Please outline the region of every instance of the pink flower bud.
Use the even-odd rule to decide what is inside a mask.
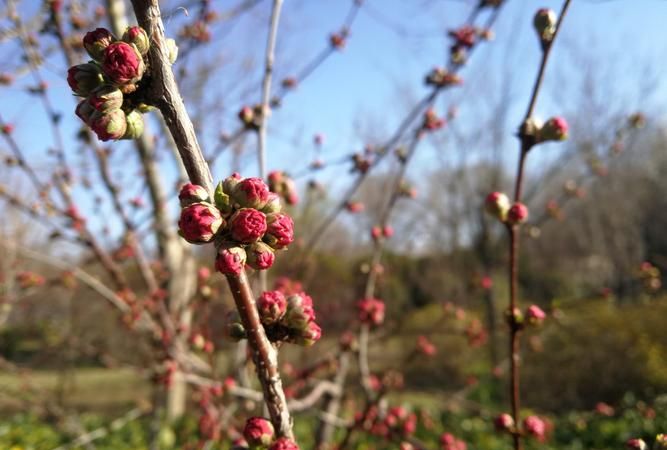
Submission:
[[[224,220],[217,209],[212,205],[203,202],[192,204],[182,209],[180,219],[178,223],[180,235],[188,242],[198,244],[209,242],[213,239],[220,227],[224,225]]]
[[[438,130],[442,128],[446,125],[446,120],[442,118],[438,117],[437,113],[433,109],[429,109],[424,113],[423,120],[423,124],[422,126],[424,130],[429,131],[434,131]]]
[[[131,26],[126,29],[123,35],[122,40],[130,44],[134,45],[142,56],[147,54],[150,44],[148,36],[145,30],[138,26]]]
[[[110,85],[104,85],[93,90],[88,97],[88,102],[95,110],[104,112],[119,109],[123,103],[123,93],[117,88]]]
[[[87,63],[73,66],[68,69],[67,81],[69,86],[76,95],[85,96],[95,89],[101,86],[104,81],[99,65],[92,63]]]
[[[287,302],[287,309],[285,317],[288,327],[297,330],[305,330],[310,322],[314,321],[316,318],[313,306],[313,301],[311,297],[304,293],[299,293],[288,297]]]
[[[535,305],[531,305],[526,312],[526,318],[529,324],[536,326],[541,325],[544,321],[546,317],[546,313],[542,309]]]
[[[261,212],[252,208],[244,208],[237,211],[230,219],[230,225],[231,235],[233,239],[241,243],[248,244],[257,241],[264,235],[267,230],[267,223],[266,216]]]
[[[449,36],[456,40],[454,45],[467,48],[470,48],[474,46],[477,34],[476,30],[471,26],[466,25],[456,30],[449,31]]]
[[[339,32],[341,33],[334,33],[330,35],[329,40],[331,47],[335,49],[340,50],[344,49],[346,42],[346,37],[344,32]]]
[[[120,139],[124,136],[127,129],[126,114],[120,109],[104,112],[96,111],[91,115],[89,125],[96,134],[98,138],[102,141],[116,140]]]
[[[540,441],[544,441],[546,437],[546,424],[544,420],[537,416],[532,416],[526,417],[523,422],[524,427],[527,433]]]
[[[208,201],[209,197],[208,193],[204,187],[190,183],[186,183],[181,189],[178,196],[181,207],[185,207],[194,203],[204,202]]]
[[[273,214],[269,214],[266,219],[267,221],[266,235],[264,236],[264,240],[268,245],[277,250],[285,248],[294,241],[294,225],[290,216],[283,213],[277,213]]]
[[[320,326],[316,322],[312,321],[307,324],[305,329],[297,336],[294,342],[299,345],[306,346],[311,346],[318,341],[321,337],[322,332]]]
[[[345,207],[348,212],[355,213],[362,212],[364,209],[364,204],[360,202],[358,202],[348,201],[345,205]]]
[[[97,61],[101,61],[103,57],[105,49],[116,40],[116,39],[110,31],[104,28],[98,28],[85,34],[83,40],[83,44],[85,49],[92,58]]]
[[[273,192],[270,192],[268,198],[266,205],[260,210],[268,215],[278,213],[282,210],[282,204],[279,195]]]
[[[241,247],[228,244],[221,246],[216,257],[215,266],[216,270],[225,275],[239,275],[244,269],[247,257],[245,250]]]
[[[382,234],[385,238],[389,238],[393,236],[394,232],[393,228],[391,226],[387,225],[382,228]]]
[[[300,450],[297,444],[291,440],[285,437],[282,437],[277,440],[270,446],[268,450]]]
[[[464,442],[458,439],[450,433],[444,433],[440,438],[441,450],[466,450],[467,446]]]
[[[427,356],[432,356],[437,353],[437,349],[433,343],[424,335],[420,335],[417,340],[417,348],[419,352]]]
[[[357,302],[359,317],[360,322],[367,325],[378,326],[384,321],[385,309],[385,305],[383,301],[379,299],[368,297]]]
[[[504,222],[507,218],[507,214],[511,207],[509,198],[504,193],[498,192],[492,192],[486,197],[485,204],[485,208],[488,213],[502,222]]]
[[[537,11],[534,17],[533,24],[536,31],[543,45],[552,41],[554,34],[556,30],[557,18],[556,14],[552,9],[542,8]]]
[[[268,325],[277,322],[285,315],[287,308],[287,301],[283,293],[279,291],[264,291],[257,300],[257,306],[262,323]]]
[[[268,200],[269,195],[269,191],[268,187],[261,178],[245,178],[237,183],[235,186],[231,196],[242,208],[251,208],[260,209],[265,205]]]
[[[528,219],[529,213],[528,209],[523,203],[519,202],[515,202],[511,207],[508,212],[507,217],[507,222],[511,225],[515,225],[523,223]]]
[[[125,85],[135,83],[141,79],[145,69],[145,65],[141,55],[133,45],[123,42],[115,42],[105,47],[102,65],[103,72],[115,85]]]
[[[138,139],[143,134],[144,128],[144,120],[142,114],[136,110],[133,110],[126,114],[126,131],[122,139]]]
[[[626,441],[626,442],[625,448],[629,450],[648,450],[648,445],[641,439],[637,438],[633,438]]]
[[[243,431],[243,435],[249,446],[254,447],[261,447],[263,448],[267,446],[272,442],[275,435],[275,431],[273,426],[270,421],[262,417],[252,417],[247,420]]]
[[[256,270],[266,270],[273,265],[275,258],[274,250],[269,246],[262,242],[255,242],[249,246],[246,251],[247,255],[247,265]]]
[[[496,431],[501,432],[508,432],[512,430],[515,424],[514,420],[510,414],[504,413],[496,417],[494,421],[494,425],[496,429]]]
[[[382,235],[382,229],[378,226],[373,226],[371,230],[371,237],[372,239],[377,241]]]
[[[568,130],[569,128],[567,122],[564,118],[560,117],[553,117],[548,120],[542,127],[539,133],[539,142],[552,141],[565,141],[568,137]]]
[[[87,99],[86,99],[78,103],[76,108],[75,113],[84,123],[89,124],[91,118],[93,114],[96,110],[91,106]]]

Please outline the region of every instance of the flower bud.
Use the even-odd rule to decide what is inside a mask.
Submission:
[[[525,315],[528,323],[533,326],[537,326],[541,325],[544,321],[546,317],[546,313],[542,309],[535,305],[531,305],[527,310]]]
[[[208,201],[208,193],[204,187],[190,183],[186,183],[181,189],[178,196],[181,207],[185,207],[190,205],[194,203],[204,202]]]
[[[175,40],[168,37],[165,41],[167,47],[168,53],[168,58],[171,64],[173,65],[176,61],[178,56],[178,52],[179,50]]]
[[[83,44],[85,49],[92,58],[97,61],[101,61],[103,57],[105,49],[116,40],[116,39],[110,31],[104,28],[98,28],[85,34],[83,40]]]
[[[279,195],[273,192],[270,192],[268,198],[266,205],[260,210],[268,215],[278,213],[282,210],[282,205],[281,200]]]
[[[267,228],[264,240],[268,245],[277,250],[285,248],[294,241],[294,225],[290,216],[283,213],[275,213],[267,215]]]
[[[68,69],[67,81],[70,87],[75,94],[81,96],[87,96],[92,91],[102,85],[104,81],[100,67],[95,63],[87,63],[73,66]]]
[[[506,194],[499,192],[492,192],[486,197],[485,204],[485,208],[488,213],[496,218],[502,222],[504,222],[507,218],[508,211],[509,211],[511,206],[510,201]]]
[[[146,55],[149,49],[150,44],[148,35],[144,29],[138,26],[131,26],[126,29],[123,35],[122,40],[129,44],[133,44],[137,49],[142,56]]]
[[[210,242],[214,237],[217,232],[224,224],[224,220],[217,209],[213,205],[202,202],[192,204],[182,209],[180,219],[178,223],[180,235],[188,242],[196,244],[200,244]]]
[[[116,140],[121,139],[124,135],[127,129],[126,116],[124,112],[120,109],[104,112],[96,111],[91,115],[89,125],[96,134],[99,139],[103,141]]]
[[[265,448],[273,441],[275,434],[274,428],[270,421],[261,417],[252,417],[247,420],[243,431],[243,435],[248,444],[252,448]]]
[[[540,441],[544,440],[546,436],[546,424],[544,420],[537,416],[532,416],[526,417],[523,422],[524,427],[527,433]]]
[[[269,191],[268,187],[261,178],[245,178],[237,183],[232,191],[231,196],[242,208],[251,208],[260,209],[265,205],[268,200],[269,195]]]
[[[95,110],[90,104],[86,98],[78,104],[75,110],[75,114],[85,123],[89,125],[91,117],[95,111]]]
[[[216,207],[220,210],[223,215],[229,215],[232,211],[231,197],[224,192],[223,183],[222,181],[217,184],[214,193],[214,200]]]
[[[625,448],[629,450],[648,450],[648,446],[645,442],[644,440],[637,438],[633,438],[626,441],[626,442]]]
[[[123,103],[123,93],[117,88],[110,85],[103,85],[93,90],[88,97],[88,101],[91,106],[97,110],[104,112],[119,109]]]
[[[291,440],[285,437],[281,437],[272,444],[269,448],[269,450],[300,450],[297,444]]]
[[[507,216],[507,222],[511,225],[515,225],[523,223],[528,219],[529,213],[528,209],[523,203],[519,202],[515,202],[508,211]]]
[[[278,322],[285,314],[287,309],[287,301],[283,293],[279,291],[264,291],[257,301],[257,306],[261,321],[263,324],[268,325]]]
[[[240,316],[236,310],[234,310],[228,313],[226,322],[227,328],[227,333],[229,337],[233,340],[237,342],[243,339],[247,338],[246,331],[243,325],[240,320]]]
[[[252,208],[242,208],[233,215],[230,220],[230,229],[232,238],[241,243],[248,244],[257,241],[264,235],[267,230],[267,223],[266,216],[261,212]]]
[[[542,8],[537,11],[534,17],[533,24],[536,31],[543,45],[544,46],[552,41],[556,30],[557,18],[556,14],[552,9]]]
[[[217,254],[215,264],[216,270],[225,275],[238,275],[243,271],[247,257],[245,250],[241,247],[232,244],[228,244],[220,247]]]
[[[222,183],[223,183],[223,190],[225,194],[231,195],[235,187],[242,179],[241,175],[235,172],[230,176],[225,179]]]
[[[115,84],[120,86],[135,83],[140,80],[143,75],[145,69],[145,65],[141,55],[134,45],[121,41],[112,43],[105,48],[102,63],[102,69],[106,76]]]
[[[523,327],[524,317],[522,312],[519,308],[515,308],[512,310],[508,308],[505,312],[505,318],[507,322],[510,326],[516,325]]]
[[[287,303],[287,310],[285,316],[288,327],[299,330],[305,330],[309,323],[315,320],[315,315],[312,298],[304,293],[288,296]]]
[[[294,342],[298,345],[307,346],[311,346],[321,338],[322,331],[319,325],[316,322],[312,321],[307,324],[305,329],[301,331],[299,335],[295,337]]]
[[[143,134],[144,128],[144,120],[142,114],[136,110],[132,110],[131,112],[126,115],[127,128],[125,133],[122,139],[135,139],[139,138]]]
[[[552,141],[565,141],[568,137],[568,125],[565,119],[561,117],[553,117],[548,120],[543,126],[539,134],[539,142]]]
[[[497,432],[509,432],[513,429],[515,424],[513,418],[510,414],[504,413],[496,417],[494,421],[494,425]]]
[[[382,300],[370,297],[367,297],[357,302],[358,316],[361,323],[372,326],[380,326],[384,320],[385,312],[385,305]]]
[[[268,269],[273,265],[275,258],[274,250],[266,244],[262,242],[255,242],[249,246],[247,250],[247,265],[256,270],[264,270]]]

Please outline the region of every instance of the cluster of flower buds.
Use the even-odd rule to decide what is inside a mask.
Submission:
[[[356,153],[352,155],[353,166],[350,173],[354,173],[365,174],[369,170],[372,164],[372,159],[364,154]]]
[[[505,223],[511,226],[522,224],[528,219],[529,212],[527,207],[521,202],[510,203],[509,197],[505,194],[500,192],[492,192],[485,198],[485,208],[488,213],[503,223]]]
[[[22,271],[15,274],[15,280],[18,285],[21,289],[26,289],[43,286],[46,282],[46,279],[42,276],[34,272],[28,271]]]
[[[263,108],[261,104],[259,104],[252,106],[246,106],[242,107],[238,114],[238,116],[246,130],[258,130],[262,123],[264,115],[263,112]]]
[[[640,112],[638,112],[631,114],[628,118],[628,125],[632,128],[637,129],[641,129],[645,127],[646,125],[646,118],[644,114]]]
[[[431,132],[436,131],[443,128],[447,123],[446,119],[438,116],[433,108],[426,110],[423,116],[422,130]]]
[[[133,26],[127,28],[120,41],[108,29],[101,28],[88,32],[83,39],[83,45],[92,60],[87,63],[69,67],[67,81],[74,94],[85,98],[76,107],[76,115],[94,131],[101,141],[138,138],[143,132],[144,123],[141,113],[149,110],[146,105],[133,101],[130,96],[137,88],[144,75],[146,68],[146,58],[150,44],[149,36],[141,27]]]
[[[443,433],[440,438],[440,450],[466,450],[467,446],[465,442],[457,438],[450,433]]]
[[[359,316],[358,316],[361,323],[369,326],[378,326],[383,323],[385,315],[385,305],[382,300],[370,297],[357,301],[357,305]]]
[[[557,15],[553,10],[546,8],[542,8],[537,11],[532,22],[537,33],[543,48],[546,48],[553,40],[556,31],[557,21]]]
[[[660,269],[651,263],[645,260],[640,266],[638,273],[639,278],[645,290],[650,293],[653,293],[657,291],[661,288],[661,273]]]
[[[182,209],[179,224],[179,234],[190,243],[199,244],[214,242],[218,250],[215,266],[218,271],[226,275],[239,275],[246,265],[256,270],[265,270],[272,266],[275,259],[275,251],[285,249],[294,240],[293,221],[287,214],[281,213],[281,201],[277,194],[270,192],[267,185],[259,178],[241,178],[239,174],[234,174],[217,185],[212,203],[207,191],[203,187],[187,183],[180,191],[179,198]]]
[[[463,80],[457,73],[451,72],[444,68],[440,67],[434,67],[431,71],[425,78],[425,84],[433,87],[441,88],[463,84]]]
[[[529,118],[523,123],[519,132],[520,138],[528,137],[532,139],[532,143],[537,144],[552,141],[562,141],[567,140],[568,136],[569,126],[566,120],[559,116],[548,119],[544,124],[541,120],[534,118]]]
[[[363,203],[358,201],[347,201],[345,205],[345,209],[349,212],[355,214],[353,213],[358,213],[364,211],[365,207]]]
[[[355,421],[357,425],[367,431],[371,434],[386,439],[394,439],[397,437],[407,438],[415,433],[417,425],[417,415],[400,406],[394,406],[389,408],[384,412],[376,406],[372,406],[365,414],[359,412],[355,414]]]
[[[273,171],[268,174],[268,184],[270,191],[277,194],[289,205],[296,205],[298,202],[298,196],[294,180],[282,171]]]
[[[508,309],[504,314],[509,325],[521,329],[526,325],[537,327],[543,324],[543,323],[546,318],[546,313],[541,308],[536,305],[530,305],[524,313],[518,308],[514,308],[514,310]]]
[[[268,420],[259,417],[255,417],[248,420],[243,431],[244,439],[239,438],[233,442],[232,450],[299,450],[299,446],[295,442],[288,438],[282,437],[275,439],[273,427]],[[269,429],[272,436],[268,443],[264,443],[269,433]],[[252,437],[249,440],[248,436]]]
[[[383,226],[376,225],[371,228],[371,237],[376,243],[384,239],[388,239],[392,237],[394,233],[394,231],[392,227],[388,225]]]
[[[336,50],[343,50],[345,47],[347,39],[349,32],[345,27],[338,32],[332,33],[329,37],[329,43],[331,47]]]
[[[266,331],[267,336],[271,342],[287,342],[305,346],[311,346],[321,338],[321,329],[316,322],[316,316],[313,306],[313,301],[311,297],[302,292],[286,295],[280,290],[264,291],[257,300],[257,307],[261,321]],[[245,338],[245,330],[235,314],[230,320],[229,329],[230,336],[236,339]]]

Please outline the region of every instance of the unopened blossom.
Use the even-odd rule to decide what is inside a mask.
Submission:
[[[263,324],[271,324],[277,322],[285,315],[287,308],[287,301],[285,296],[282,292],[276,290],[276,291],[264,291],[257,300],[257,306],[260,317]]]
[[[122,40],[135,46],[141,55],[146,55],[149,49],[150,42],[147,34],[145,30],[139,26],[131,26],[126,29],[123,35]]]
[[[528,208],[524,204],[520,202],[515,202],[511,207],[508,212],[507,217],[507,222],[512,225],[520,224],[525,222],[528,218],[529,214]]]
[[[80,96],[87,96],[92,91],[102,85],[104,81],[100,66],[95,63],[86,63],[73,66],[68,69],[67,80],[69,86],[74,93]]]
[[[109,111],[110,112],[102,112],[96,111],[90,116],[88,124],[101,141],[118,140],[124,137],[127,127],[126,114],[120,109]]]
[[[268,450],[300,450],[297,444],[291,440],[285,437],[282,437],[277,440],[270,446]]]
[[[243,208],[250,208],[261,209],[266,203],[269,197],[269,189],[268,187],[261,178],[246,178],[239,181],[235,186],[231,194],[232,198]]]
[[[246,244],[254,242],[258,240],[264,235],[267,230],[267,222],[265,214],[253,208],[242,208],[235,213],[230,219],[230,229],[232,238],[238,242]]]
[[[541,142],[548,141],[565,141],[568,137],[569,127],[567,121],[562,117],[553,117],[546,121],[539,132],[539,139]]]
[[[119,41],[111,44],[105,48],[102,63],[102,69],[106,76],[116,85],[124,85],[137,82],[142,78],[145,69],[145,65],[141,55],[133,45]]]
[[[367,325],[378,326],[384,321],[385,311],[385,305],[382,300],[370,297],[367,297],[357,302],[358,313],[360,322]]]
[[[105,49],[116,40],[116,39],[110,31],[104,28],[98,28],[85,34],[83,40],[83,44],[85,49],[92,58],[97,61],[101,61],[103,57]]]
[[[488,213],[502,222],[503,222],[507,219],[507,215],[511,206],[510,200],[507,195],[501,192],[493,192],[488,194],[485,200],[485,208]]]
[[[207,201],[209,197],[208,193],[204,187],[191,183],[187,183],[181,187],[178,197],[181,207],[185,207],[191,204],[196,203],[203,202]]]
[[[527,433],[535,438],[540,441],[544,441],[546,437],[546,430],[547,432],[546,422],[538,416],[533,415],[527,417],[523,422],[524,427]]]
[[[268,245],[277,250],[286,248],[289,245],[294,241],[294,225],[290,216],[283,213],[268,214],[266,217],[267,226],[264,240]]]
[[[270,445],[273,440],[275,435],[275,431],[273,426],[269,420],[262,417],[252,417],[247,420],[243,431],[243,435],[248,444],[252,447],[260,447],[264,448],[269,445]]]
[[[241,246],[227,245],[222,245],[218,251],[215,263],[216,270],[225,275],[239,275],[244,268],[247,258],[245,250]]]
[[[195,203],[182,209],[180,219],[178,223],[180,233],[187,242],[199,244],[210,242],[220,228],[224,224],[224,220],[221,216],[218,210],[214,206],[207,203]]]
[[[526,311],[525,317],[529,324],[537,326],[537,325],[541,325],[544,321],[546,317],[546,313],[540,308],[536,305],[530,305]]]
[[[262,242],[253,242],[246,250],[247,256],[247,260],[246,264],[253,269],[258,270],[265,270],[269,268],[273,265],[275,258],[274,250],[269,246]]]
[[[494,419],[494,425],[497,431],[501,432],[505,432],[510,431],[514,428],[515,423],[513,417],[509,414],[503,413],[499,415]]]

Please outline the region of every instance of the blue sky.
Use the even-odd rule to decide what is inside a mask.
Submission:
[[[362,148],[369,136],[381,141],[390,134],[413,102],[427,93],[422,81],[427,70],[444,62],[448,44],[445,31],[460,26],[475,2],[462,0],[365,0],[345,50],[329,58],[314,74],[285,99],[284,105],[270,119],[268,168],[297,170],[307,165],[313,155],[312,136],[316,133],[327,135],[322,157],[328,161]],[[663,121],[667,91],[664,83],[667,37],[663,21],[667,15],[667,0],[574,1],[554,53],[537,110],[543,117],[577,112],[587,92],[580,90],[582,75],[588,72],[607,100],[609,112],[630,113],[638,109],[647,110],[654,120]],[[560,11],[561,1],[509,0],[494,30],[497,38],[478,50],[462,73],[466,85],[445,94],[437,107],[442,113],[450,104],[457,104],[461,113],[454,126],[462,133],[475,129],[482,120],[496,120],[488,109],[504,97],[511,103],[503,126],[505,133],[503,161],[513,167],[517,152],[512,134],[523,114],[540,56],[537,40],[532,29],[532,16],[538,7],[550,7]],[[206,151],[212,147],[211,136],[237,128],[236,113],[243,104],[258,102],[270,2],[265,0],[231,26],[227,22],[213,28],[214,41],[196,52],[193,62],[219,62],[217,71],[208,88],[226,102],[221,116],[211,117],[201,142]],[[349,0],[285,0],[276,56],[276,82],[303,66],[326,45],[327,36],[340,25],[350,6]],[[51,161],[43,156],[52,141],[43,110],[35,97],[25,94],[24,87],[34,84],[30,76],[21,77],[12,87],[0,87],[2,118],[17,124],[16,138],[38,167],[47,169]],[[73,153],[76,147],[72,138],[78,124],[65,79],[66,66],[61,58],[52,58],[42,69],[56,107],[65,114],[64,131]],[[475,158],[488,157],[485,138],[467,148],[456,148],[456,141],[446,139],[437,145],[426,145],[411,167],[411,178],[419,178],[423,172],[434,168],[434,153],[447,163],[447,156],[465,152]],[[136,169],[127,170],[128,143],[115,143],[114,168],[120,179],[132,181]],[[167,33],[175,34],[186,15],[177,7],[184,2],[166,1]],[[15,45],[8,43],[0,44],[0,71],[10,70],[19,63]],[[341,189],[346,181],[339,170],[324,171],[321,177]],[[229,175],[229,159],[223,158],[215,168],[216,179]],[[258,173],[252,156],[245,161],[244,176]],[[214,10],[224,11],[239,2],[213,1]],[[29,17],[38,2],[21,2],[24,16]],[[656,80],[650,96],[643,98],[642,86],[648,80]],[[247,140],[249,153],[256,147],[253,139]],[[172,165],[164,165],[165,174],[173,173]],[[545,161],[558,155],[556,149]],[[239,79],[240,68],[246,71]]]

